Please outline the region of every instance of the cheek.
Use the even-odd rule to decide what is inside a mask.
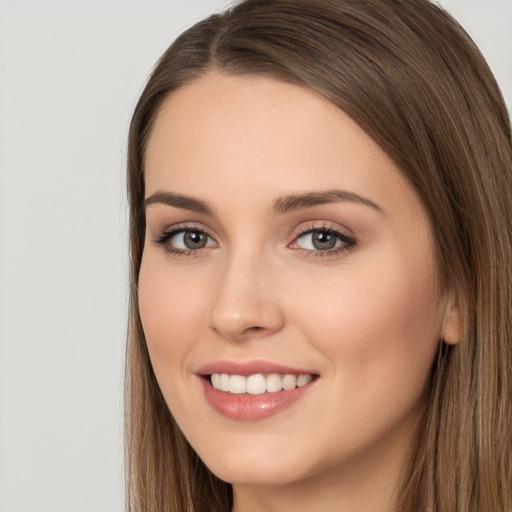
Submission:
[[[139,306],[142,323],[152,363],[158,378],[160,368],[169,368],[169,366],[183,370],[184,360],[180,355],[185,353],[189,350],[194,338],[194,326],[198,325],[197,319],[201,317],[200,292],[193,281],[182,282],[184,278],[179,272],[172,272],[162,256],[148,253],[143,256],[139,280]]]
[[[296,301],[297,307],[296,316],[303,319],[302,323],[307,335],[328,358],[333,372],[343,381],[343,386],[351,386],[358,391],[395,388],[398,393],[403,384],[418,391],[424,388],[440,338],[442,319],[442,309],[436,295],[433,276],[428,264],[421,266],[394,255],[391,259],[381,258],[377,261],[365,262],[359,267],[355,265],[337,274],[333,273],[321,290],[312,283],[309,289],[314,291]]]
[[[296,296],[295,317],[302,327],[303,334],[326,359],[326,398],[329,404],[342,404],[342,406],[322,409],[320,403],[316,416],[325,417],[325,427],[335,439],[341,430],[347,446],[356,447],[380,439],[383,433],[400,432],[405,436],[410,434],[409,428],[414,424],[424,404],[430,372],[439,341],[442,315],[434,293],[430,271],[419,272],[400,264],[383,267],[376,263],[361,272],[354,267],[335,278],[333,274],[322,291]],[[326,457],[337,455],[327,450]],[[312,423],[309,428],[318,428]]]

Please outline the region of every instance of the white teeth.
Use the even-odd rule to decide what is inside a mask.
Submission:
[[[301,387],[307,384],[312,381],[312,376],[308,374],[304,375],[300,375],[297,379],[297,387]]]
[[[212,374],[211,377],[212,386],[216,389],[221,389],[221,374],[215,373],[217,374]]]
[[[266,380],[264,376],[260,374],[252,375],[247,378],[247,393],[257,395],[264,393],[266,390]]]
[[[221,373],[220,385],[219,389],[223,391],[228,392],[230,391],[230,378],[228,374],[223,373],[222,375]]]
[[[292,374],[280,375],[282,374],[270,374],[266,376],[260,374],[256,374],[245,377],[245,376],[214,373],[211,376],[211,383],[214,388],[225,392],[229,392],[235,394],[244,394],[259,395],[266,392],[273,393],[283,390],[291,390],[297,387],[301,387],[306,385],[313,380],[312,374],[305,374],[297,376]]]
[[[269,374],[266,380],[266,388],[267,392],[271,393],[281,391],[282,387],[282,380],[280,375],[276,374]]]
[[[296,382],[297,380],[295,375],[285,375],[282,382],[282,385],[285,390],[290,390],[295,388],[296,386]]]
[[[237,375],[231,375],[229,379],[229,393],[242,394],[247,392],[247,380],[245,377]]]

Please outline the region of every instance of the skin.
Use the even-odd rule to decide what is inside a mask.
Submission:
[[[182,194],[207,203],[211,214],[156,202],[146,207],[147,231],[139,283],[140,311],[152,364],[167,404],[191,444],[211,471],[234,486],[235,511],[393,511],[401,465],[426,399],[428,377],[440,338],[456,342],[456,317],[448,297],[437,285],[432,232],[420,200],[387,155],[345,114],[309,90],[263,77],[231,76],[212,73],[184,86],[164,101],[150,138],[146,155],[146,198],[161,191]],[[280,413],[260,421],[241,421],[223,417],[207,403],[196,372],[203,364],[222,359],[238,361],[263,360],[305,369],[320,376],[299,401]],[[281,213],[271,209],[278,198],[335,189],[357,194],[379,207],[350,200],[331,202]],[[177,226],[206,232],[208,244],[195,252],[168,253],[179,249],[182,238],[175,236],[162,245],[154,241]],[[339,240],[334,251],[318,250],[304,230],[336,230],[355,241],[351,246]]]

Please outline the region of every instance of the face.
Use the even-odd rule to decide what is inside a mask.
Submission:
[[[390,159],[347,115],[307,89],[260,77],[239,77],[211,74],[181,88],[167,99],[159,113],[146,153],[146,236],[139,283],[140,312],[153,368],[167,403],[181,429],[204,462],[218,477],[236,484],[294,484],[328,474],[344,474],[357,468],[398,465],[424,403],[430,369],[444,326],[447,299],[437,286],[431,229],[419,199]]]

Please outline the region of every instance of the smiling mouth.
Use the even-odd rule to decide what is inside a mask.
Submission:
[[[320,375],[293,370],[276,364],[255,361],[244,364],[235,363],[229,362],[214,363],[201,368],[198,374],[206,400],[212,408],[222,415],[230,419],[245,421],[251,421],[262,420],[279,413],[297,403],[315,387],[316,382],[320,379]]]
[[[211,386],[217,390],[232,394],[243,395],[262,395],[266,393],[276,393],[282,391],[288,391],[305,386],[319,376],[311,374],[303,374],[299,375],[274,373],[268,374],[254,374],[247,376],[223,373],[214,373],[208,376]]]

